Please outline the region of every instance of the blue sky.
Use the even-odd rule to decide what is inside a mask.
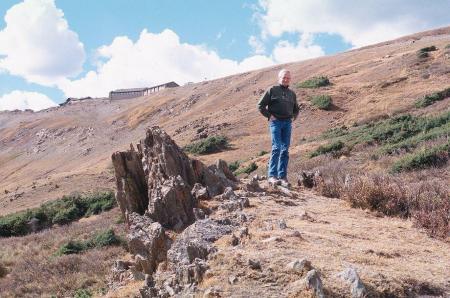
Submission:
[[[187,1],[111,0],[22,0],[0,0],[0,110],[31,108],[37,110],[60,103],[68,97],[93,96],[97,97],[106,96],[112,89],[149,86],[173,80],[181,84],[209,79],[277,64],[319,57],[425,30],[450,25],[446,12],[450,11],[450,1],[387,0],[349,1],[315,0],[212,1],[198,0]]]

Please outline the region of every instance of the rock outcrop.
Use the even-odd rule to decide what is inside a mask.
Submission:
[[[134,257],[132,264],[125,269],[121,267],[114,270],[119,277],[127,276],[125,271],[130,269],[135,279],[146,280],[141,292],[142,297],[165,297],[177,294],[186,294],[194,291],[208,267],[207,263],[208,255],[215,252],[214,242],[224,235],[232,233],[234,219],[213,220],[206,217],[211,211],[201,209],[198,203],[202,200],[210,200],[215,197],[225,201],[221,205],[234,203],[239,210],[249,206],[248,199],[237,197],[233,191],[237,186],[238,180],[229,169],[225,161],[220,160],[215,164],[208,167],[199,161],[188,157],[160,127],[154,127],[147,130],[145,139],[141,140],[136,151],[133,146],[127,152],[117,152],[112,155],[117,187],[116,197],[129,229],[127,239],[130,252]],[[166,230],[171,230],[171,238],[166,234]]]

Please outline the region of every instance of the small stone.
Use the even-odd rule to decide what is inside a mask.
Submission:
[[[203,297],[205,298],[216,297],[221,297],[220,294],[219,290],[218,290],[214,288],[208,288],[204,293]]]
[[[293,237],[302,238],[302,237],[301,233],[297,230],[296,230],[290,235]]]
[[[275,236],[268,238],[263,240],[262,242],[264,243],[273,242],[280,242],[284,241],[281,237]]]
[[[261,269],[261,265],[259,261],[257,260],[249,259],[248,262],[249,267],[254,270],[259,270]]]
[[[287,227],[287,225],[284,219],[280,219],[278,222],[278,225],[280,229],[286,229]]]
[[[345,270],[338,274],[338,277],[350,284],[350,288],[351,296],[353,298],[359,298],[366,297],[367,293],[367,291],[359,276],[357,272],[354,268],[349,267],[345,269]]]
[[[199,208],[193,208],[193,212],[196,220],[206,219],[205,218],[206,216],[203,210]]]
[[[231,275],[231,277],[230,275],[228,279],[229,283],[229,284],[233,285],[234,284],[238,281],[237,277],[233,275]]]
[[[300,273],[307,272],[313,269],[310,261],[304,258],[303,259],[295,260],[289,263],[286,267],[289,271],[294,271],[292,272]]]
[[[320,275],[315,269],[308,271],[305,281],[306,287],[310,289],[313,289],[314,292],[316,297],[320,298],[324,298],[325,296],[323,291],[323,287]]]
[[[242,238],[249,235],[248,228],[249,227],[242,227],[239,231],[239,238]]]
[[[233,234],[231,238],[231,242],[232,246],[237,246],[239,243],[239,238],[237,237]]]

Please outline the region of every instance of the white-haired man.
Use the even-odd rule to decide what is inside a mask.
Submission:
[[[297,102],[296,95],[289,87],[291,79],[291,75],[289,70],[283,69],[278,74],[278,84],[272,87],[263,95],[258,103],[258,108],[262,115],[268,119],[272,142],[272,149],[268,169],[268,179],[269,183],[286,186],[290,186],[287,177],[287,170],[289,158],[289,148],[291,136],[291,122],[296,119],[299,113],[299,107]]]

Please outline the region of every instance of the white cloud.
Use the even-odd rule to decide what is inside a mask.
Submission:
[[[267,66],[275,64],[270,57],[258,55],[247,58],[240,62],[219,57],[217,53],[202,46],[185,43],[181,43],[177,34],[171,30],[167,29],[157,34],[143,30],[135,43],[127,37],[116,37],[111,44],[98,49],[98,55],[102,62],[97,64],[96,70],[88,72],[84,77],[76,80],[65,80],[57,86],[68,96],[107,96],[109,91],[120,88],[150,86],[171,81],[175,81],[180,84],[193,81],[200,81],[206,78],[211,79]]]
[[[313,44],[313,38],[311,34],[302,34],[302,35],[298,43],[295,45],[287,41],[282,40],[277,43],[273,51],[273,56],[274,60],[280,63],[285,63],[295,61],[308,59],[317,57],[322,56],[325,54],[323,50],[320,46]]]
[[[14,110],[18,109],[20,110],[31,109],[35,111],[44,109],[58,105],[45,95],[40,93],[34,92],[29,92],[16,90],[4,95],[0,97],[0,110]]]
[[[257,54],[263,54],[265,51],[265,45],[258,37],[251,35],[248,41],[249,44],[252,48],[254,53]]]
[[[7,12],[5,16],[6,27],[0,31],[0,70],[5,70],[14,75],[20,76],[31,82],[51,86],[63,78],[77,75],[81,72],[85,57],[83,44],[79,40],[77,34],[69,29],[67,22],[62,11],[55,6],[54,0],[26,0],[11,7]]]
[[[346,41],[357,47],[387,40],[409,34],[450,24],[448,13],[450,9],[450,1],[444,0],[425,1],[421,0],[369,0],[365,1],[353,0],[344,1],[324,0],[259,0],[260,9],[257,10],[256,15],[262,28],[262,37],[273,36],[278,37],[285,33],[322,33],[339,34]]]

